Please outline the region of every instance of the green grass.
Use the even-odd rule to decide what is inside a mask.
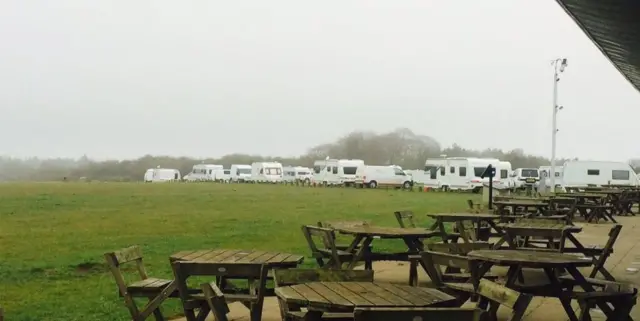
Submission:
[[[417,215],[420,225],[426,226],[429,220],[421,213],[451,212],[466,209],[465,200],[476,195],[331,188],[307,188],[283,186],[196,184],[78,183],[43,183],[39,184],[0,184],[0,306],[4,307],[8,320],[126,320],[130,317],[117,294],[115,284],[103,261],[104,252],[136,244],[142,246],[148,271],[152,276],[172,278],[167,256],[181,250],[217,248],[257,249],[309,254],[308,248],[300,230],[301,224],[314,224],[320,220],[369,220],[378,225],[397,226],[392,211],[400,209],[412,209]],[[166,315],[179,314],[181,309],[175,299],[163,309]],[[378,240],[373,246],[378,249],[400,246]],[[311,265],[313,260],[306,259],[306,264]]]

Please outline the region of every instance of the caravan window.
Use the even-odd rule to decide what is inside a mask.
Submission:
[[[503,179],[508,178],[508,170],[504,169],[501,169],[500,172],[500,178]]]
[[[212,174],[212,169],[209,169],[209,174]]]
[[[450,173],[453,173],[451,174],[455,173],[455,167],[451,166],[450,169]]]
[[[406,176],[406,175],[403,170],[399,169],[400,168],[395,168],[394,171],[395,175],[397,175]]]
[[[326,171],[329,172],[331,172],[331,166],[327,166],[327,167]]]
[[[338,174],[338,168],[339,167],[335,166],[333,167],[332,168],[332,173],[334,174]]]
[[[317,175],[318,174],[320,173],[322,169],[321,170],[321,166],[314,166],[314,171]]]
[[[485,172],[486,168],[487,167],[474,167],[474,176],[477,177],[481,177],[484,172]]]
[[[282,174],[282,170],[279,168],[266,168],[265,171],[267,175],[280,175]]]
[[[224,170],[224,174],[227,175],[231,174],[230,173],[230,170]]]
[[[628,170],[612,170],[612,179],[615,180],[629,180],[630,176],[630,174]]]
[[[264,174],[264,169],[261,168],[259,172],[259,174],[262,174],[260,175]]]
[[[441,176],[445,176],[445,169],[444,167],[440,167],[440,174]]]
[[[467,168],[465,167],[459,167],[459,176],[464,177],[466,177]]]
[[[598,176],[600,174],[600,170],[596,169],[588,169],[587,171],[587,175],[594,176]]]
[[[346,175],[355,175],[357,170],[357,167],[343,167],[343,173]]]
[[[238,174],[236,175],[243,174],[251,174],[251,169],[249,168],[244,168],[242,169],[237,169],[236,173]]]
[[[432,165],[426,165],[424,170],[426,174],[428,172],[429,172],[437,170],[436,169],[436,167]]]

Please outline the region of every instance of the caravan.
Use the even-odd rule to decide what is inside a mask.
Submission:
[[[313,173],[311,169],[307,167],[293,166],[287,166],[283,168],[283,180],[290,183],[297,182],[304,182],[306,186],[310,183],[313,177]]]
[[[492,165],[496,170],[496,174],[493,180],[494,185],[498,188],[513,188],[513,183],[509,176],[511,169],[511,163],[492,158],[446,157],[448,158],[427,159],[425,166],[425,174],[427,174],[425,185],[444,189],[445,190],[470,190],[477,192],[489,181],[487,177],[481,178],[488,165]]]
[[[551,182],[550,178],[551,166],[540,166],[538,170],[539,172],[540,177],[544,176],[545,178],[545,184],[547,187],[551,187]],[[555,183],[556,187],[558,187],[562,186],[563,166],[560,165],[555,167]]]
[[[179,181],[181,178],[180,172],[175,169],[166,169],[158,167],[154,169],[148,169],[145,173],[144,178],[145,182],[162,182]]]
[[[278,183],[282,181],[283,175],[283,168],[281,163],[275,162],[254,162],[251,166],[251,181],[255,183]]]
[[[313,182],[325,185],[354,185],[357,168],[364,165],[364,161],[355,159],[327,159],[315,161],[314,166]]]
[[[186,181],[214,181],[214,171],[223,169],[223,165],[207,164],[197,164],[193,166],[192,170],[185,178]]]
[[[251,177],[251,165],[237,164],[232,164],[230,168],[230,178],[231,182],[245,182],[250,181]]]
[[[634,171],[629,164],[622,162],[598,161],[568,161],[564,163],[562,170],[562,187],[579,187],[609,185],[622,185],[639,186],[639,181]]]

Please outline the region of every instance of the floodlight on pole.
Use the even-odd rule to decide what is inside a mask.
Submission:
[[[558,83],[560,80],[559,76],[565,69],[568,66],[566,58],[557,58],[550,63],[554,68],[553,93],[552,135],[552,145],[550,183],[552,192],[555,192],[556,162],[556,136],[558,131],[557,126],[557,114],[563,107],[558,105],[557,101],[558,99]]]

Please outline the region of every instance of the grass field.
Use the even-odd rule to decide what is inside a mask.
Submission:
[[[172,278],[167,256],[180,250],[222,248],[277,250],[308,255],[308,248],[300,230],[301,224],[313,224],[320,220],[349,220],[364,219],[380,225],[397,226],[392,211],[400,209],[412,209],[416,214],[465,210],[465,199],[479,197],[471,194],[455,194],[333,188],[306,188],[286,186],[195,184],[77,183],[42,183],[38,184],[0,184],[0,306],[4,307],[8,320],[16,321],[37,320],[125,320],[129,317],[121,299],[117,295],[115,284],[103,261],[103,252],[137,244],[143,247],[147,269],[152,276]],[[164,307],[165,315],[181,313],[178,302],[174,302]],[[375,248],[394,247],[392,243],[374,242]],[[425,216],[418,215],[420,226],[429,224]],[[313,260],[306,259],[306,264],[311,265]]]

